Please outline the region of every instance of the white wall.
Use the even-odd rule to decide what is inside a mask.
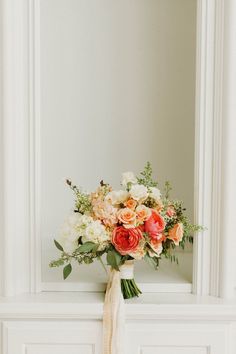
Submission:
[[[118,1],[104,0],[41,0],[41,7],[41,181],[42,185],[41,198],[41,228],[43,251],[44,281],[57,274],[46,267],[52,254],[56,255],[52,242],[63,219],[73,205],[73,196],[63,183],[63,178],[70,177],[73,181],[89,190],[95,187],[101,178],[118,186],[121,172],[128,170],[140,171],[147,160],[152,162],[155,174],[163,185],[164,180],[169,179],[172,183],[175,191],[174,195],[184,200],[190,215],[192,215],[193,203],[194,126],[195,50],[195,32],[196,0],[122,0]]]

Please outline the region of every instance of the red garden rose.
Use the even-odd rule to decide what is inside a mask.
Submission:
[[[125,255],[134,252],[137,248],[139,244],[140,239],[143,237],[140,228],[130,228],[128,229],[122,226],[119,226],[114,229],[112,237],[112,243],[116,249],[121,255]]]
[[[147,232],[151,238],[158,239],[161,237],[161,233],[162,233],[165,227],[165,222],[162,216],[157,212],[153,210],[152,209],[152,214],[144,224],[145,233],[146,232]]]

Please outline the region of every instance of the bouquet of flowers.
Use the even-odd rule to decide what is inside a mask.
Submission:
[[[63,275],[65,280],[72,271],[72,259],[81,264],[89,264],[98,259],[106,270],[103,259],[106,253],[106,262],[113,270],[120,271],[121,279],[121,288],[124,298],[138,297],[141,292],[135,282],[133,272],[133,261],[143,259],[152,266],[157,269],[162,256],[178,263],[178,259],[173,252],[178,245],[184,249],[186,242],[193,242],[193,233],[202,227],[192,224],[186,215],[181,201],[171,200],[169,195],[171,188],[169,183],[165,182],[164,194],[162,195],[158,187],[158,183],[153,180],[151,164],[147,163],[143,171],[137,177],[131,172],[123,173],[121,183],[122,189],[114,191],[110,185],[101,181],[99,186],[93,193],[85,193],[67,180],[69,186],[75,194],[75,204],[74,211],[65,222],[58,240],[54,240],[56,246],[61,252],[60,258],[51,262],[50,267],[64,266]]]

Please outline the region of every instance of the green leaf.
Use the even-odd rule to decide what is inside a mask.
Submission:
[[[148,264],[152,267],[157,268],[158,265],[156,261],[155,262],[155,257],[150,257],[147,253],[144,258],[144,259],[147,263]]]
[[[99,244],[94,244],[94,248],[93,246],[92,252],[96,253],[99,247]]]
[[[88,241],[89,242],[86,242],[79,247],[78,250],[81,253],[87,253],[93,251],[94,251],[94,248],[95,250],[97,246],[98,245],[92,242]]]
[[[54,240],[55,245],[57,248],[58,249],[63,252],[64,250],[62,246],[57,242],[59,241]]]
[[[117,252],[114,250],[110,250],[109,252],[108,250],[107,257],[107,261],[108,265],[109,265],[113,268],[119,271],[119,266],[121,263],[121,255]]]
[[[72,267],[70,263],[66,265],[63,269],[63,276],[64,280],[69,276],[72,270]]]

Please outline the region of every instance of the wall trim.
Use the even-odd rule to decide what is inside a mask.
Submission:
[[[203,321],[209,322],[218,321],[236,321],[236,308],[235,304],[219,299],[212,297],[200,297],[189,294],[145,294],[138,300],[129,300],[126,304],[126,316],[127,320],[152,320],[171,321]],[[103,313],[103,304],[104,298],[103,294],[95,293],[53,293],[43,293],[32,295],[27,294],[12,298],[11,301],[0,301],[0,309],[1,319],[58,319],[62,320],[65,319],[102,319]]]
[[[219,296],[219,272],[220,250],[220,240],[221,234],[220,229],[221,219],[220,215],[221,187],[221,152],[222,146],[221,142],[222,112],[222,85],[223,63],[223,37],[224,33],[223,29],[224,17],[224,0],[199,0],[197,11],[197,57],[196,80],[196,95],[195,158],[195,221],[208,229],[196,236],[196,241],[194,245],[194,258],[193,291],[197,294],[207,294]]]

